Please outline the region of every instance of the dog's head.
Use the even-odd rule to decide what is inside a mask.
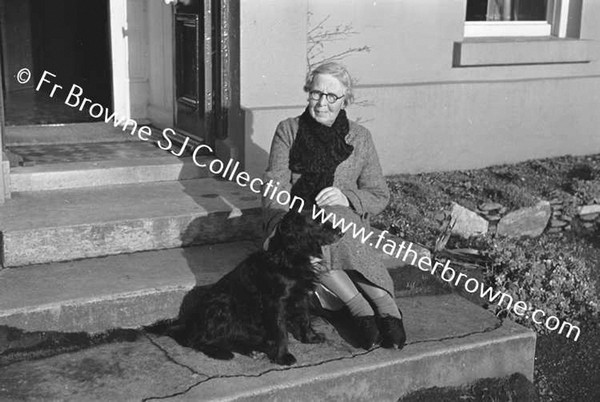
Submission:
[[[270,243],[270,249],[276,248],[280,249],[290,255],[307,257],[322,257],[321,247],[335,242],[341,238],[341,231],[334,229],[329,222],[322,224],[314,220],[309,213],[300,213],[293,211],[289,211],[283,218],[279,224],[276,234]]]

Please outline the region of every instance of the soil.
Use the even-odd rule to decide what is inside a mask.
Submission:
[[[395,176],[387,177],[393,199],[386,210],[375,219],[373,226],[387,230],[405,239],[433,249],[440,234],[441,225],[453,201],[473,211],[484,202],[500,203],[509,211],[534,205],[541,200],[560,202],[563,208],[563,216],[576,217],[579,205],[600,204],[600,155],[568,156],[535,160],[509,165],[494,166],[484,169]],[[538,334],[535,359],[534,392],[542,401],[600,401],[600,320],[591,317],[581,323],[581,335],[577,342],[555,333]],[[533,400],[529,389],[523,382],[524,378],[511,377],[502,379],[488,380],[460,388],[438,388],[421,391],[400,400],[404,401],[439,400],[447,401],[472,400]],[[575,227],[568,231],[550,234],[546,231],[542,236],[549,246],[561,248],[566,255],[575,253],[592,267],[592,280],[600,285],[600,223],[595,228],[583,230]],[[450,238],[449,247],[456,243]],[[595,287],[600,293],[600,286]]]

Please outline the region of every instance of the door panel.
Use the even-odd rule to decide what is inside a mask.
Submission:
[[[214,142],[211,133],[211,117],[213,112],[212,75],[212,31],[210,2],[204,2],[192,1],[190,5],[179,4],[175,11],[175,115],[175,128],[179,131],[198,141],[209,143]]]

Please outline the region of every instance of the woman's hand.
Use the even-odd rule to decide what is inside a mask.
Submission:
[[[316,204],[320,207],[338,205],[342,206],[349,207],[349,202],[346,196],[342,192],[339,188],[335,187],[327,187],[322,190],[318,194],[315,199]]]

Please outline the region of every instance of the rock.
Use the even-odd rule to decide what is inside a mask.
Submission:
[[[600,213],[594,213],[590,214],[582,214],[580,215],[580,219],[587,222],[596,220],[600,214]]]
[[[556,227],[560,228],[566,226],[567,224],[567,222],[557,219],[552,219],[550,223],[551,228],[552,227]]]
[[[501,204],[493,202],[487,202],[480,204],[478,207],[479,210],[487,212],[496,211],[502,209],[503,207]]]
[[[499,221],[497,229],[497,234],[513,237],[520,237],[524,236],[531,237],[536,237],[542,234],[547,225],[551,215],[550,203],[547,201],[541,201],[535,206],[521,209],[511,212],[505,216]]]
[[[490,221],[499,221],[501,218],[501,216],[499,215],[486,215],[486,218]]]
[[[451,232],[460,235],[466,238],[487,233],[489,225],[486,220],[474,212],[455,203],[453,203],[451,213],[451,226],[454,225]]]
[[[570,216],[566,215],[564,216],[562,216],[561,219],[567,222],[571,222],[572,220],[572,218]]]
[[[435,218],[438,222],[442,222],[444,221],[446,217],[446,213],[443,211],[438,211],[435,215],[434,219]]]
[[[586,205],[580,208],[579,213],[581,215],[585,215],[589,214],[600,213],[600,205],[594,205]]]
[[[553,228],[548,229],[548,233],[558,233],[562,232],[562,228],[553,227]]]
[[[583,224],[584,228],[588,229],[592,229],[595,228],[595,222],[586,222],[584,223]]]

